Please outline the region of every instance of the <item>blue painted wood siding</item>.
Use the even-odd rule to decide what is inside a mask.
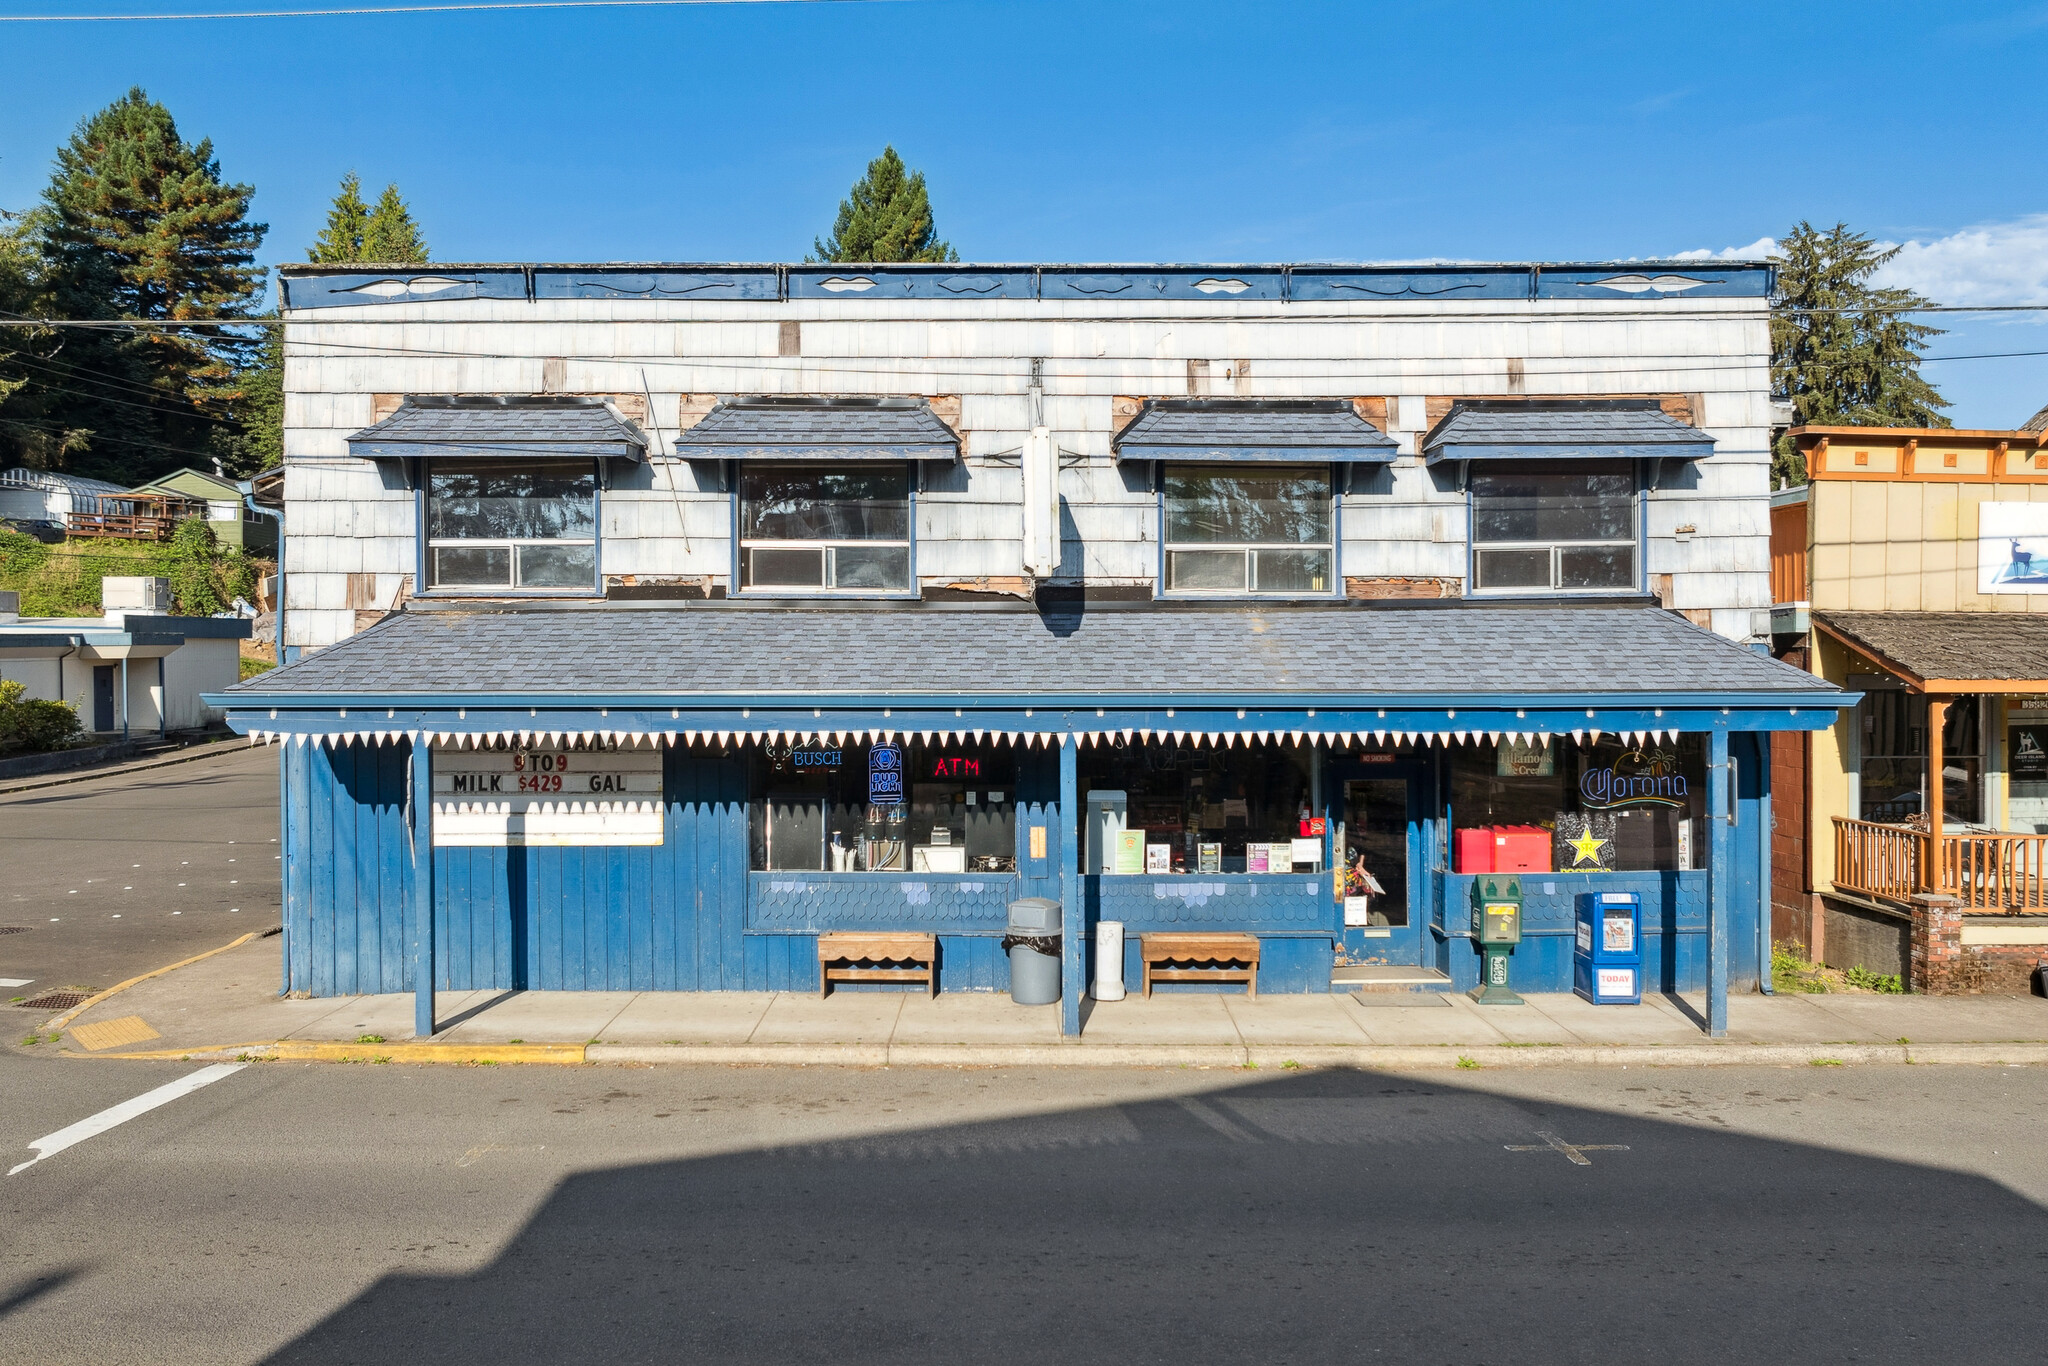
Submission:
[[[817,923],[786,923],[775,933],[748,933],[746,774],[743,761],[672,750],[665,757],[666,831],[660,847],[440,848],[434,851],[437,989],[658,990],[815,990],[817,928],[862,928],[852,901],[846,918],[829,915],[821,903],[800,909]],[[404,819],[408,749],[390,746],[284,749],[286,989],[324,996],[411,990],[405,918],[410,879]],[[871,887],[912,881],[981,884],[981,891],[934,898],[954,918],[936,917],[928,927],[940,932],[941,988],[949,990],[1007,990],[1009,966],[999,946],[1008,899],[1056,887],[1061,832],[1056,805],[1046,799],[1048,755],[1019,756],[1019,874],[914,879],[839,875]],[[836,882],[830,874],[757,874],[760,882]],[[1047,826],[1046,859],[1028,859],[1032,824]],[[804,899],[785,894],[765,912],[773,919]]]

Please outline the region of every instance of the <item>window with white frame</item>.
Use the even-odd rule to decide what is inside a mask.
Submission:
[[[910,589],[910,471],[907,463],[863,463],[827,466],[744,465],[739,478],[740,574],[742,589],[861,593]]]
[[[450,591],[596,591],[596,466],[592,460],[524,460],[500,462],[466,460],[431,462],[426,483],[427,575],[431,588]]]
[[[1164,476],[1164,532],[1167,593],[1302,595],[1332,593],[1336,570],[1332,482],[1327,466],[1250,465],[1222,468],[1167,464]]]
[[[1471,529],[1472,583],[1475,592],[1559,593],[1632,592],[1638,588],[1636,479],[1628,461],[1568,466],[1474,466],[1469,478]]]

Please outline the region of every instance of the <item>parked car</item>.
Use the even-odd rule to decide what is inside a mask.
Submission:
[[[0,520],[0,528],[27,534],[46,544],[61,544],[66,538],[66,529],[61,523],[42,519],[8,518]]]

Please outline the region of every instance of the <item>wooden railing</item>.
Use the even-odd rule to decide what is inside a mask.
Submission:
[[[1882,900],[1905,902],[1922,889],[1919,883],[1919,867],[1925,836],[1910,829],[1836,817],[1834,823],[1836,831],[1834,881],[1836,888]]]
[[[150,541],[165,541],[170,539],[175,529],[177,518],[166,515],[122,515],[73,512],[66,516],[66,534],[70,536]]]
[[[1904,904],[1918,891],[1933,891],[1960,898],[1965,910],[1980,913],[2048,912],[2048,835],[1955,833],[1941,835],[1931,864],[1933,885],[1922,885],[1922,870],[1932,836],[1907,827],[1836,818],[1834,886],[1843,891]]]

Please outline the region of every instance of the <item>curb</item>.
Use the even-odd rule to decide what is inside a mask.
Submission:
[[[46,1023],[42,1028],[61,1031],[75,1018],[107,999],[135,985],[235,948],[258,937],[262,931],[246,933],[230,943],[126,980],[97,994]]]
[[[1849,1043],[1832,1045],[1747,1043],[1656,1046],[1488,1045],[1359,1046],[1311,1044],[1294,1047],[1265,1045],[1033,1044],[1018,1045],[876,1044],[631,1044],[398,1042],[378,1045],[287,1040],[91,1054],[63,1050],[61,1057],[100,1060],[257,1060],[373,1064],[596,1064],[714,1066],[1191,1068],[1265,1070],[1342,1067],[1401,1072],[1442,1069],[1523,1070],[1638,1067],[1920,1065],[2012,1066],[2048,1064],[2048,1043],[1981,1043],[1911,1046]]]
[[[278,1041],[272,1042],[90,1054],[64,1051],[58,1056],[94,1060],[260,1060],[384,1064],[579,1064],[585,1061],[585,1044],[479,1044],[402,1042],[376,1045],[312,1041]]]
[[[40,780],[0,783],[0,797],[56,786],[121,776],[243,751],[247,746],[234,744],[234,738],[200,742],[191,747],[194,752],[180,754],[176,757],[118,766],[110,766],[92,770],[63,771],[62,775]]]

